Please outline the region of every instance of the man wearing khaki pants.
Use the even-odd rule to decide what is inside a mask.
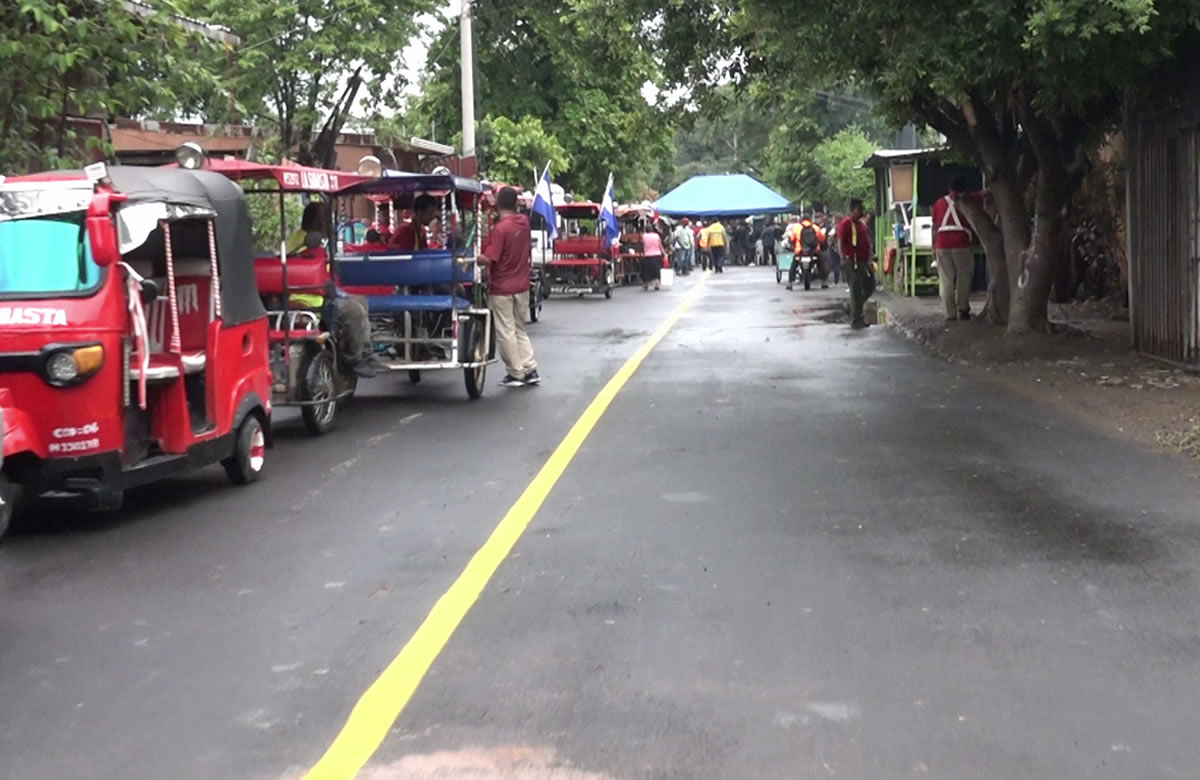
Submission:
[[[527,216],[517,213],[517,192],[508,186],[498,192],[496,202],[500,218],[489,234],[477,261],[489,268],[489,304],[501,357],[508,373],[498,384],[511,388],[533,386],[541,383],[532,346],[525,328],[528,311],[531,276],[531,249],[530,224]]]
[[[934,204],[932,216],[934,252],[939,274],[941,298],[945,309],[947,321],[969,320],[971,316],[969,299],[974,267],[974,254],[971,248],[972,234],[969,224],[956,203],[961,197],[973,197],[965,192],[967,185],[964,177],[956,176],[951,181],[948,194]]]

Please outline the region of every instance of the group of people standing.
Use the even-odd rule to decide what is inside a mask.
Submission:
[[[686,216],[677,225],[671,235],[672,263],[676,274],[687,275],[696,267],[718,273],[723,273],[731,234],[720,220],[714,220],[706,224],[702,219],[693,224]]]

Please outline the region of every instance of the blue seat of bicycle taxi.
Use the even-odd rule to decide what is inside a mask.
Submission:
[[[402,254],[387,254],[381,253],[340,256],[337,265],[337,280],[339,285],[347,287],[388,286],[404,289],[423,287],[445,287],[474,281],[473,263],[457,262],[450,251],[431,250]],[[366,296],[370,313],[392,313],[445,311],[454,308],[466,309],[472,307],[472,302],[462,297],[444,293],[425,294],[418,292],[407,292],[398,294]]]

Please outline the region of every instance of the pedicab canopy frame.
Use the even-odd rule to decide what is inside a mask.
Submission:
[[[377,293],[366,295],[375,349],[386,369],[408,371],[411,381],[419,381],[421,370],[462,369],[468,395],[474,399],[482,395],[487,365],[496,360],[491,315],[481,269],[474,261],[481,240],[483,185],[478,181],[444,172],[422,174],[385,170],[383,177],[342,188],[336,197],[364,196],[374,200],[385,199],[397,210],[411,208],[418,194],[429,194],[440,202],[443,232],[447,238],[447,248],[415,251],[365,248],[339,253],[335,259],[335,276],[341,286],[376,287]],[[460,210],[472,213],[473,222],[469,236],[459,237],[457,219]]]

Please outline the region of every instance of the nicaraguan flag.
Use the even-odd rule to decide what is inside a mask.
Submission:
[[[617,216],[615,210],[615,202],[613,182],[613,176],[611,172],[601,204],[600,218],[604,228],[604,236],[606,245],[610,245],[621,235]]]
[[[548,240],[554,240],[557,234],[555,205],[553,199],[552,184],[549,171],[549,162],[536,186],[532,207],[532,211],[540,215],[545,223]]]

